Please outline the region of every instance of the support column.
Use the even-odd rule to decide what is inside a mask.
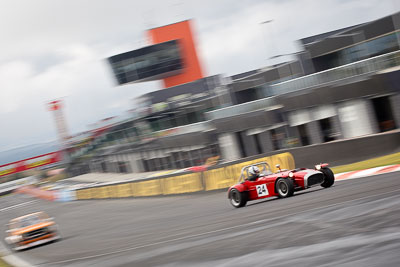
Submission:
[[[117,173],[119,172],[118,163],[118,156],[114,154],[113,156],[112,154],[112,160],[113,164],[114,172]]]
[[[372,108],[371,106],[367,105],[367,101],[363,99],[358,99],[356,100],[351,100],[344,102],[338,104],[337,109],[342,131],[344,138],[351,138],[364,135],[371,134],[377,132],[377,122],[374,127],[371,122],[371,115],[374,119],[374,114],[372,114],[370,108]]]
[[[166,157],[167,157],[165,151],[165,150],[160,149],[159,152],[161,162],[162,166],[163,171],[164,170],[167,170],[168,168],[168,163]]]
[[[111,173],[115,172],[114,166],[113,162],[112,157],[110,154],[109,156],[107,156],[106,160],[107,168],[107,172],[113,172]]]
[[[377,120],[375,112],[372,101],[371,99],[366,99],[364,100],[366,111],[366,113],[369,119],[370,124],[372,128],[373,133],[379,133],[380,131],[378,120]]]
[[[140,155],[142,159],[143,167],[143,172],[145,172],[149,171],[148,155],[147,151],[144,151],[140,152]],[[147,165],[147,170],[146,168]]]
[[[166,149],[165,153],[168,154],[168,160],[170,163],[172,169],[177,169],[177,165],[175,161],[172,152],[173,154],[173,149],[169,148],[170,149]]]
[[[127,173],[131,173],[132,171],[132,169],[130,161],[129,155],[130,154],[127,153],[123,154],[123,159],[126,165],[127,171]]]
[[[129,161],[129,160],[126,153],[122,154],[120,154],[120,160],[124,162],[126,170],[126,173],[130,173],[131,171],[131,167]]]
[[[89,161],[87,165],[89,170],[89,173],[94,173],[95,172],[94,168],[93,163],[92,161]]]
[[[265,131],[259,134],[259,136],[261,145],[264,152],[269,152],[274,150],[270,134],[269,135],[269,131]]]
[[[240,153],[239,149],[234,133],[223,133],[219,134],[218,139],[219,145],[221,149],[221,154],[223,162],[224,161],[232,161],[240,158]]]
[[[253,156],[258,154],[255,142],[254,137],[253,135],[248,135],[247,132],[249,131],[243,131],[241,132],[240,132],[244,147],[246,155],[249,156]]]
[[[128,163],[130,167],[132,173],[136,173],[140,172],[138,167],[137,164],[135,157],[135,153],[129,153],[126,155]]]
[[[145,172],[145,168],[144,167],[142,155],[138,152],[134,152],[136,153],[133,153],[133,159],[136,163],[138,168],[138,172]]]
[[[393,116],[395,123],[396,126],[399,130],[400,126],[400,94],[398,94],[391,96],[390,99],[393,115]]]
[[[120,173],[119,164],[120,160],[120,156],[119,154],[115,154],[114,156],[115,164],[116,173]]]
[[[97,159],[95,163],[94,161],[94,171],[98,173],[100,172],[100,170],[99,162]]]
[[[323,142],[320,126],[319,127],[318,121],[312,121],[306,124],[307,133],[310,138],[310,143],[313,144],[319,144]]]
[[[332,125],[333,133],[336,134],[335,139],[342,139],[344,138],[343,131],[342,132],[340,121],[338,115],[334,115],[336,116],[330,117],[330,118]]]

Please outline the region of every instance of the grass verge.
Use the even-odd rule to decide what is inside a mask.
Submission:
[[[375,158],[350,164],[334,167],[331,168],[334,173],[339,173],[353,171],[360,170],[377,167],[382,166],[398,164],[400,164],[400,152],[392,154],[391,154],[380,157]]]
[[[12,267],[12,266],[3,261],[1,257],[0,258],[0,267]]]

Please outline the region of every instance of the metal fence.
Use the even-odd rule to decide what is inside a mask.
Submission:
[[[273,106],[277,105],[276,99],[272,97],[268,97],[270,98],[265,98],[245,103],[227,107],[213,111],[207,112],[206,115],[207,119],[212,120],[224,118],[246,113],[249,112],[271,108]]]
[[[287,81],[272,85],[271,84],[272,91],[274,95],[282,94],[295,91],[344,79],[356,76],[377,72],[382,70],[400,65],[400,51],[397,51],[390,53],[359,61],[313,74],[301,77]]]

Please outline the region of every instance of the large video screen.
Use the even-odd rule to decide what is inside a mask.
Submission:
[[[162,79],[163,78],[181,73],[183,66],[183,62],[181,57],[180,48],[178,40],[173,40],[166,42],[149,46],[121,54],[110,57],[108,60],[111,66],[112,70],[119,85],[134,82]]]

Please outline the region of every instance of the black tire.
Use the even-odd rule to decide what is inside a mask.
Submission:
[[[320,170],[324,175],[324,182],[320,185],[325,188],[331,187],[334,183],[335,179],[334,174],[330,168],[325,167]]]
[[[275,188],[276,192],[278,193],[278,197],[280,198],[284,198],[292,196],[294,193],[294,187],[293,182],[291,179],[285,178],[280,178],[276,181]]]
[[[236,189],[235,188],[231,189],[229,197],[230,201],[231,204],[236,208],[242,207],[246,205],[248,199],[247,198],[247,194],[244,192],[240,192]]]

